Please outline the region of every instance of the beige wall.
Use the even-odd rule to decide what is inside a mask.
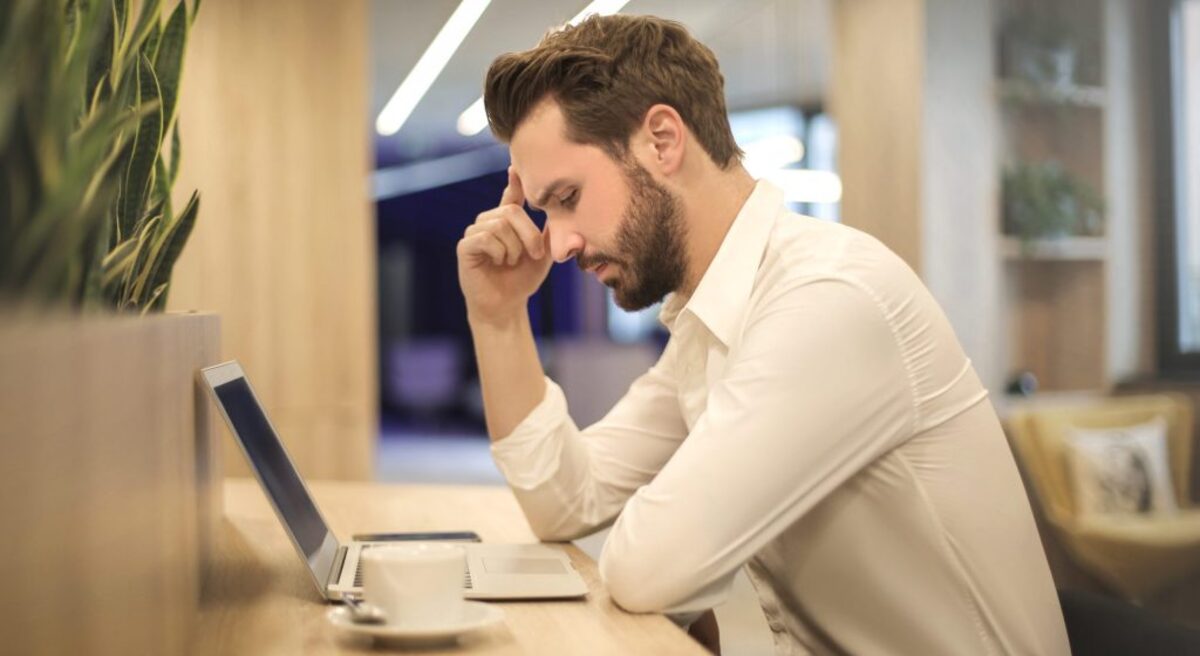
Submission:
[[[179,199],[199,187],[202,199],[197,227],[175,273],[169,307],[210,311],[221,314],[223,355],[240,360],[303,474],[314,478],[369,478],[377,426],[374,230],[367,185],[369,164],[367,3],[363,0],[209,0],[203,3],[189,40],[181,103],[183,162],[176,193]],[[246,472],[239,452],[227,448],[228,471]]]
[[[1007,376],[1001,306],[1001,273],[997,255],[999,246],[998,115],[993,91],[994,51],[990,2],[951,0],[925,0],[921,158],[922,272],[924,281],[941,304],[983,382],[995,393],[1000,391]]]
[[[1105,187],[1110,249],[1107,283],[1110,334],[1106,359],[1108,379],[1115,381],[1151,374],[1156,368],[1155,356],[1154,289],[1155,276],[1153,147],[1152,112],[1147,40],[1148,4],[1123,0],[1103,0],[1106,14],[1105,38],[1106,81],[1109,91],[1104,124],[1104,139],[1108,150]]]

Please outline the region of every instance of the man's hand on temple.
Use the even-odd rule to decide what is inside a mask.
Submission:
[[[540,286],[545,279],[553,261],[546,240],[548,232],[539,231],[524,209],[524,192],[517,174],[510,168],[508,174],[509,180],[498,207],[480,214],[472,225],[467,228],[457,247],[459,276],[470,320],[488,323],[506,320],[525,312],[528,299]]]

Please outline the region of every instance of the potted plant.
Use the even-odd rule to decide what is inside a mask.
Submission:
[[[203,567],[210,560],[221,504],[211,412],[195,389],[195,369],[219,359],[219,324],[215,315],[163,314],[173,266],[197,219],[200,198],[195,192],[177,206],[170,195],[181,161],[178,96],[185,47],[197,6],[181,0],[164,16],[163,0],[143,0],[135,11],[128,0],[8,0],[0,4],[0,418],[1,520],[22,527],[15,539],[20,556],[0,566],[0,574],[24,602],[22,611],[0,619],[5,648],[16,653],[184,653],[198,610]]]
[[[1080,45],[1078,37],[1061,14],[1051,9],[1016,14],[1007,21],[1003,30],[1003,52],[1002,59],[1005,75],[1038,85],[1054,87],[1067,87],[1076,83],[1078,55]]]
[[[1103,233],[1103,201],[1091,187],[1066,171],[1057,161],[1019,163],[1005,170],[1003,181],[1005,232],[1019,236],[1027,250],[1035,240],[1059,238],[1070,236],[1097,236]]]

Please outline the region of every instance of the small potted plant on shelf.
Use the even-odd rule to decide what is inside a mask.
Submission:
[[[1005,170],[1003,181],[1003,197],[1005,232],[1020,237],[1024,251],[1028,254],[1037,240],[1061,238],[1071,236],[1098,236],[1103,234],[1103,202],[1094,189],[1065,170],[1057,161],[1018,163]]]
[[[1005,76],[1039,86],[1058,87],[1068,87],[1077,83],[1077,68],[1080,43],[1070,24],[1059,12],[1049,9],[1016,14],[1007,21],[1003,30],[1002,43],[1003,48],[1002,59]]]

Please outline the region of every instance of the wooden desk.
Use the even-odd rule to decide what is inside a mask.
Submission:
[[[225,512],[214,570],[206,577],[194,652],[203,655],[252,654],[333,654],[382,652],[389,647],[339,636],[323,617],[330,606],[323,602],[256,482],[250,479],[231,479],[225,483]],[[573,545],[562,545],[591,589],[583,601],[504,602],[505,623],[461,640],[458,647],[429,653],[510,654],[706,654],[705,650],[663,616],[627,614],[614,605],[600,582],[595,562]],[[508,489],[495,487],[396,486],[364,483],[318,482],[309,486],[323,514],[342,541],[357,532],[475,529],[487,542],[529,542],[536,541]]]

